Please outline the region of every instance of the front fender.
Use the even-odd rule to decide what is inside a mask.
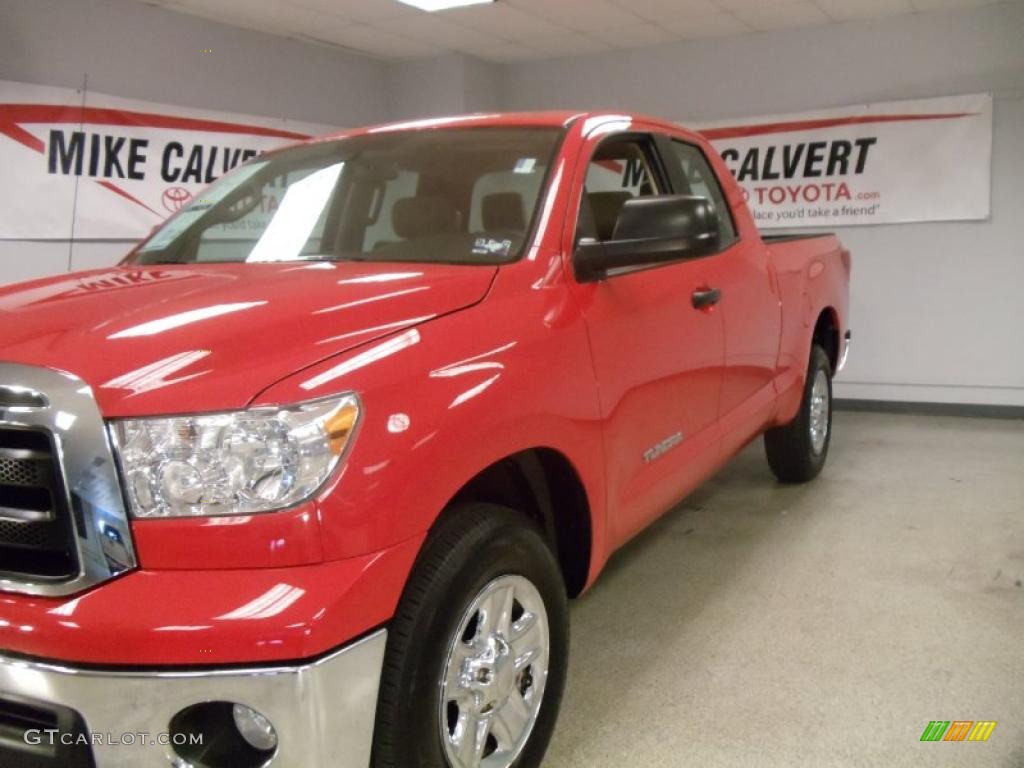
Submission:
[[[326,560],[356,557],[423,534],[464,484],[492,463],[528,448],[545,447],[561,452],[576,469],[585,487],[592,516],[594,567],[604,559],[605,503],[602,438],[598,397],[584,324],[560,279],[525,286],[510,267],[501,270],[491,294],[479,305],[425,323],[303,371],[267,389],[254,404],[288,403],[348,391],[358,392],[363,408],[358,431],[344,466],[316,498]]]

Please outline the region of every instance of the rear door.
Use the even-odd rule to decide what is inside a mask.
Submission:
[[[609,496],[610,543],[616,547],[691,490],[718,463],[719,447],[717,420],[724,353],[722,321],[714,306],[695,310],[692,295],[714,282],[714,259],[696,259],[619,272],[595,283],[572,282],[587,324],[603,412]],[[620,134],[592,136],[586,140],[577,168],[565,242],[569,255],[581,238],[610,239],[621,207],[630,198],[671,192],[667,170],[650,133],[633,131]]]
[[[669,169],[677,192],[710,198],[719,213],[721,251],[716,256],[715,288],[720,291],[720,308],[725,340],[725,364],[719,409],[724,451],[730,454],[744,445],[750,437],[761,430],[774,411],[776,400],[774,380],[778,357],[781,326],[781,307],[776,278],[766,247],[756,231],[741,237],[711,162],[702,147],[679,138],[672,137],[660,143],[669,162]]]

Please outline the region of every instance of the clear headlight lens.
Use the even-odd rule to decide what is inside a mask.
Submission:
[[[279,408],[259,408],[236,412],[163,418],[128,419],[111,422],[125,479],[126,493],[134,518],[254,514],[284,508],[306,499],[330,476],[348,446],[359,418],[359,401],[352,393],[342,397]]]

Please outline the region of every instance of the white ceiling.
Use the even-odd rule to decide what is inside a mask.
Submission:
[[[491,61],[531,60],[649,46],[684,40],[740,35],[760,31],[809,26],[930,11],[988,5],[1002,0],[499,0],[492,4],[427,13],[391,0],[139,0],[147,4],[288,37],[331,44],[387,60],[416,58],[458,51]]]

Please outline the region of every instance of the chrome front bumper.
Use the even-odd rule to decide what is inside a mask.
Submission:
[[[82,669],[0,656],[0,698],[27,699],[74,709],[82,716],[92,739],[96,768],[159,768],[176,764],[172,747],[158,743],[157,735],[168,731],[171,718],[181,709],[203,701],[228,701],[248,705],[265,715],[276,728],[280,745],[268,768],[368,768],[375,712],[387,632],[382,630],[316,661],[304,665],[216,670],[124,672]],[[135,734],[133,745],[120,737]]]

